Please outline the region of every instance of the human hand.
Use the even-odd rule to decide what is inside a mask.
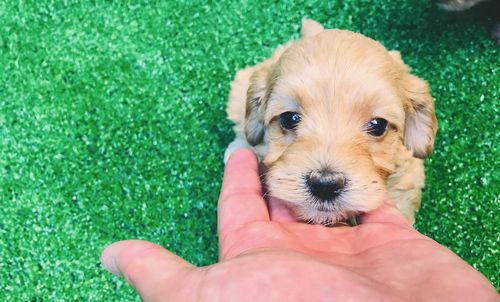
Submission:
[[[256,159],[250,151],[240,150],[233,154],[227,164],[218,207],[218,217],[220,262],[209,266],[196,267],[161,247],[152,243],[134,240],[117,242],[108,246],[102,255],[102,263],[107,270],[126,279],[145,301],[382,301],[407,300],[424,301],[428,300],[447,301],[498,301],[497,293],[488,280],[452,252],[431,239],[415,231],[389,202],[377,210],[362,217],[361,224],[355,227],[328,227],[297,222],[277,200],[271,200],[269,211],[262,195]]]

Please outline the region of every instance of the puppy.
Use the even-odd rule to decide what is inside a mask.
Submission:
[[[270,59],[238,72],[232,84],[227,107],[228,118],[234,123],[235,139],[226,150],[225,159],[238,147],[251,147],[266,168],[265,181],[270,194],[284,201],[297,217],[307,222],[327,225],[346,220],[379,207],[388,194],[395,202],[398,208],[412,224],[420,203],[421,190],[424,186],[424,174],[423,159],[431,153],[437,128],[433,100],[426,82],[411,74],[397,51],[388,51],[380,44],[360,34],[342,30],[326,30],[317,22],[305,19],[302,23],[301,39],[278,47]]]

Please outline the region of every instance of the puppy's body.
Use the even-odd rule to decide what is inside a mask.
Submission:
[[[413,223],[415,211],[419,208],[421,191],[424,185],[424,171],[422,158],[431,152],[436,126],[432,99],[425,82],[409,74],[398,53],[386,51],[380,44],[361,35],[341,30],[325,30],[316,21],[304,20],[301,40],[278,47],[271,58],[255,66],[239,71],[232,83],[227,110],[228,116],[235,124],[236,140],[226,149],[226,159],[236,147],[251,146],[267,168],[266,183],[271,194],[285,201],[298,217],[310,222],[328,224],[377,208],[389,194],[403,214]],[[367,135],[366,124],[376,118],[385,120],[388,124],[386,132],[379,136]],[[291,130],[284,127],[283,116],[290,116],[291,112],[301,119]]]

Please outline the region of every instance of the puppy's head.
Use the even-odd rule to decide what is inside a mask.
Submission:
[[[245,131],[248,143],[268,146],[263,162],[268,167],[266,181],[270,194],[286,201],[297,216],[307,221],[326,224],[342,220],[361,212],[367,212],[378,207],[386,193],[386,181],[389,175],[395,171],[395,159],[398,152],[408,149],[417,157],[425,158],[432,150],[436,126],[433,102],[426,82],[410,74],[397,52],[389,52],[378,43],[359,34],[338,30],[316,30],[290,46],[278,57],[259,67],[252,76],[247,98]]]

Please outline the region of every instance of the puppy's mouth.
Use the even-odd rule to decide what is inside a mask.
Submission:
[[[345,211],[321,209],[315,209],[315,207],[310,206],[305,216],[304,213],[297,213],[297,215],[303,222],[313,224],[321,224],[327,226],[331,226],[346,225],[353,226],[358,225],[358,218],[361,213],[353,211]]]
[[[311,206],[312,208],[320,212],[331,213],[336,213],[340,211],[334,207],[333,207],[330,205],[322,203],[318,203],[320,204],[312,205]]]
[[[275,174],[271,179],[265,178],[263,182],[265,187],[264,192],[277,198],[288,208],[295,218],[306,223],[319,224],[330,226],[340,223],[346,223],[353,225],[356,217],[362,214],[367,208],[364,203],[356,202],[361,194],[358,190],[359,185],[346,174],[324,169],[320,169],[308,173],[304,176],[290,173],[286,176],[282,174],[278,178]]]
[[[343,202],[342,201],[327,203],[319,202],[313,198],[310,200],[300,202],[296,201],[283,200],[284,204],[291,210],[298,219],[306,223],[315,224],[321,224],[327,226],[336,226],[337,224],[350,225],[357,225],[356,218],[363,213],[358,211],[342,206]]]
[[[316,206],[312,205],[310,207],[318,213],[314,216],[324,217],[325,215],[331,217],[330,219],[327,219],[320,223],[324,224],[339,223],[345,222],[346,223],[356,219],[361,213],[359,211],[355,211],[344,209],[338,207],[334,208],[321,204]]]

